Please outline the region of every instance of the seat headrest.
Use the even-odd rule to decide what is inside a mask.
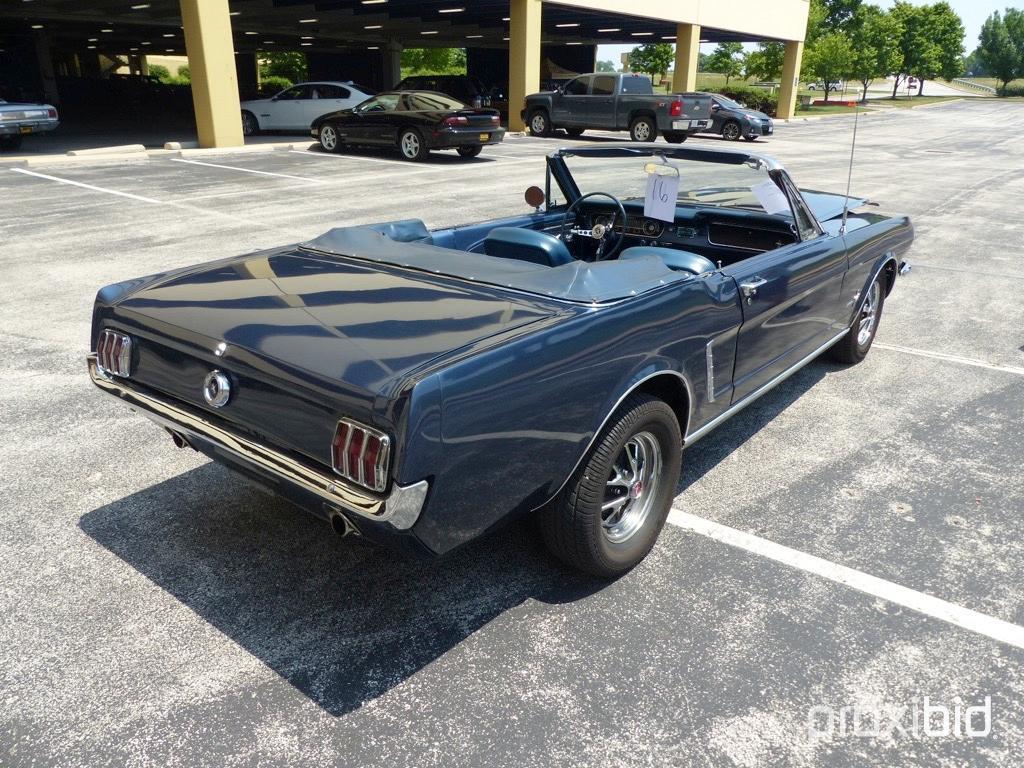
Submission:
[[[574,259],[565,244],[557,238],[546,233],[515,227],[498,227],[490,231],[484,242],[484,252],[490,256],[514,259],[554,267],[572,263]]]

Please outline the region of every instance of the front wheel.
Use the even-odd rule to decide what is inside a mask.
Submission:
[[[639,117],[634,119],[630,126],[630,135],[632,140],[638,142],[653,142],[657,137],[657,127],[652,118],[648,117]]]
[[[829,356],[835,361],[848,364],[858,363],[864,359],[870,350],[878,328],[884,304],[885,291],[883,282],[886,278],[883,271],[871,285],[857,318],[849,330],[829,351]]]
[[[472,146],[457,147],[457,151],[460,156],[464,158],[473,158],[479,156],[483,149],[482,145],[476,145]]]
[[[541,513],[540,524],[547,547],[562,561],[574,568],[603,578],[613,578],[626,573],[644,559],[654,545],[668,515],[681,471],[682,436],[675,414],[665,402],[645,394],[634,394],[628,398],[601,434],[581,466],[577,469],[555,501]]]
[[[685,132],[665,132],[664,135],[666,142],[673,144],[680,144],[686,141],[688,137]]]
[[[530,117],[529,126],[531,134],[540,137],[548,137],[552,130],[548,114],[545,110],[536,110]]]
[[[246,136],[254,136],[260,134],[260,128],[258,120],[253,113],[246,111],[242,111],[242,120],[243,134]]]
[[[420,133],[413,129],[407,129],[399,136],[399,148],[403,157],[408,160],[415,162],[423,160],[429,152]]]
[[[321,126],[318,138],[321,148],[327,152],[337,152],[339,149],[339,139],[337,131],[335,127],[329,123]]]
[[[722,137],[727,140],[732,141],[736,141],[741,138],[742,132],[740,124],[735,121],[727,121],[723,127],[722,132]]]

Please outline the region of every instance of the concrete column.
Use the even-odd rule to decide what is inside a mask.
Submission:
[[[525,129],[525,123],[519,115],[526,96],[539,91],[541,58],[541,28],[542,0],[510,0],[509,81],[509,128],[514,131],[521,131]]]
[[[56,76],[49,43],[49,38],[44,30],[35,30],[33,34],[41,87],[46,102],[55,105],[59,105],[60,98],[56,82]]]
[[[241,123],[240,105],[228,0],[180,0],[186,47],[189,63],[199,143],[201,147],[241,146],[244,142]]]
[[[404,47],[401,43],[395,40],[389,40],[383,51],[383,67],[382,74],[385,90],[393,88],[402,80],[401,67],[401,58]]]
[[[140,75],[147,77],[149,76],[149,68],[148,59],[145,54],[141,54],[138,58],[139,62]]]
[[[794,116],[799,88],[799,83],[804,43],[799,41],[788,41],[786,45],[779,95],[777,115],[777,119],[790,119]]]
[[[678,24],[677,29],[677,37],[675,57],[675,65],[672,88],[676,92],[691,92],[696,90],[696,78],[698,66],[701,26],[694,24]]]

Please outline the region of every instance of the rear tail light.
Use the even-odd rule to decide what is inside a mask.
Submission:
[[[127,377],[131,376],[132,354],[132,339],[126,335],[105,329],[100,336],[97,346],[97,364],[100,369],[107,374]]]
[[[464,116],[454,116],[448,118],[444,121],[444,125],[448,127],[469,126],[469,119]]]
[[[494,125],[500,125],[500,119],[499,115],[492,115],[491,119],[491,123]]]
[[[679,100],[671,102],[670,109],[670,117],[680,117],[682,114],[683,102]]]
[[[348,419],[341,419],[338,424],[332,446],[332,458],[334,470],[343,477],[376,492],[382,492],[386,489],[390,447],[390,438],[383,433],[359,424]]]
[[[47,113],[48,117],[52,119],[56,119],[58,116],[57,110],[53,108],[48,108]]]

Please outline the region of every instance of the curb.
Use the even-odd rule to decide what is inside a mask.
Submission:
[[[146,147],[141,144],[123,145],[75,150],[68,151],[66,155],[74,157],[83,156],[110,155],[132,153],[146,153]]]

